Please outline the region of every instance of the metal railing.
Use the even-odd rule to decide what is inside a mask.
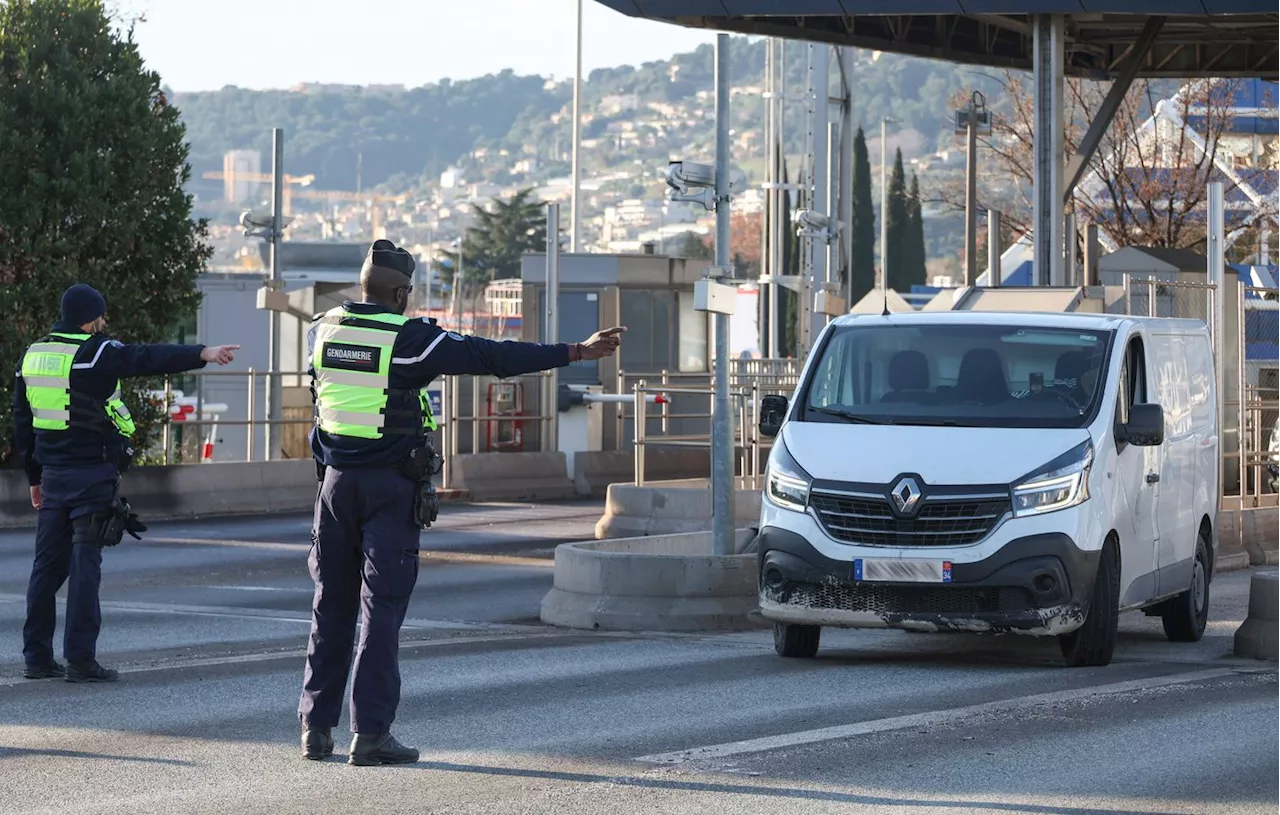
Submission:
[[[282,448],[272,457],[303,458],[311,456],[305,439],[314,421],[309,395],[304,405],[282,408],[282,417],[273,421],[260,414],[259,401],[265,402],[265,390],[272,377],[291,377],[300,382],[309,382],[309,373],[293,371],[270,373],[251,368],[246,371],[199,371],[163,376],[163,389],[154,394],[167,408],[157,453],[165,464],[204,459],[199,453],[188,449],[190,441],[182,431],[193,427],[195,445],[204,445],[205,429],[245,428],[244,457],[236,460],[252,461],[269,456],[258,438],[260,429],[270,425],[304,428],[304,432],[284,439]],[[544,452],[554,436],[548,429],[555,420],[556,396],[550,392],[550,376],[545,372],[504,379],[484,375],[443,377],[427,389],[440,391],[438,440],[445,463],[441,481],[448,489],[452,483],[455,454],[484,452],[490,449],[484,430],[497,425],[498,437],[519,435],[521,449],[528,449],[531,444]],[[485,409],[490,384],[523,385],[518,412],[493,414]],[[244,381],[244,407],[214,400],[221,397],[207,380],[211,377]],[[176,420],[173,409],[179,401],[191,409]],[[195,382],[190,394],[174,386]],[[534,439],[526,438],[525,431],[536,428]],[[217,448],[223,453],[218,457],[226,461],[225,445]],[[210,407],[218,407],[218,413],[210,413]]]
[[[645,375],[620,371],[618,377],[620,391],[629,382],[633,399],[629,406],[620,404],[617,416],[617,440],[620,447],[625,436],[625,423],[629,418],[633,424],[632,445],[635,463],[634,480],[637,485],[645,484],[647,476],[646,451],[652,447],[711,448],[710,427],[706,432],[688,433],[671,433],[672,421],[710,419],[715,391],[710,386],[711,373],[679,374],[663,371],[657,373],[658,382],[654,383]],[[773,394],[791,395],[798,383],[802,360],[745,360],[731,360],[730,377],[731,424],[733,435],[736,480],[739,488],[752,489],[757,487],[762,473],[762,461],[772,446],[771,439],[761,439],[758,428],[760,398]],[[660,433],[651,435],[649,428],[650,415],[645,396],[658,394],[665,396],[659,410]],[[687,397],[707,400],[706,411],[680,412],[678,407],[688,401]]]

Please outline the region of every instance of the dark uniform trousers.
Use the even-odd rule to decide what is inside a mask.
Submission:
[[[93,662],[96,657],[96,645],[101,625],[99,590],[101,576],[102,546],[72,541],[87,531],[90,514],[108,509],[115,495],[118,472],[113,464],[100,464],[86,467],[66,468],[45,467],[42,474],[42,506],[38,513],[34,563],[27,592],[27,617],[23,632],[25,661],[29,665],[47,665],[54,660],[53,637],[56,625],[56,594],[69,579],[63,646],[65,659],[72,663]]]
[[[310,727],[331,728],[338,725],[350,666],[358,612],[363,615],[352,683],[350,722],[352,733],[382,734],[389,731],[399,702],[401,685],[398,664],[398,637],[418,574],[419,527],[413,521],[414,484],[392,468],[349,469],[342,471],[327,467],[317,499],[309,564],[316,589],[299,718]]]

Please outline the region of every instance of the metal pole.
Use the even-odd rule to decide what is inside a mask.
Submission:
[[[451,443],[452,429],[455,419],[451,412],[452,405],[451,394],[453,380],[450,376],[441,377],[441,413],[440,422],[446,430],[441,433],[441,485],[443,489],[452,489],[452,466],[451,461],[453,450]]]
[[[988,263],[989,267],[988,274],[989,279],[988,286],[994,288],[1000,287],[1002,283],[1001,255],[1002,255],[1000,232],[1001,228],[1001,212],[997,210],[988,210]]]
[[[246,432],[247,436],[246,461],[252,462],[255,458],[255,445],[256,429],[255,425],[256,411],[256,382],[255,369],[251,367],[248,370],[248,391]]]
[[[583,9],[582,0],[577,0],[576,23],[576,58],[572,108],[572,144],[571,161],[572,183],[570,233],[570,251],[577,254],[580,250],[580,164],[579,160],[581,115],[580,104],[582,75]]]
[[[547,344],[555,344],[559,342],[559,307],[560,280],[559,235],[559,204],[553,202],[546,205],[547,220],[546,229],[546,292],[545,335]],[[558,450],[558,371],[553,368],[548,373],[548,402],[543,412],[551,417],[548,423],[546,451],[551,452]]]
[[[881,123],[881,156],[880,169],[881,185],[880,240],[880,272],[879,277],[880,289],[882,293],[887,291],[888,221],[887,172],[887,131],[888,117],[883,117]]]
[[[845,275],[844,295],[846,310],[853,305],[852,259],[853,247],[853,143],[854,129],[852,111],[853,55],[852,47],[840,47],[838,52],[842,78],[841,89],[838,202],[840,231],[838,239],[840,266]]]
[[[1034,274],[1037,285],[1061,286],[1063,282],[1063,197],[1062,192],[1063,170],[1063,111],[1064,19],[1062,15],[1037,14],[1032,17],[1034,49],[1034,82],[1033,179],[1034,199]]]
[[[1087,223],[1085,230],[1085,238],[1083,270],[1084,274],[1084,283],[1086,287],[1100,285],[1099,274],[1099,253],[1098,226],[1094,223]]]
[[[728,391],[730,318],[725,314],[715,314],[715,391],[712,427],[713,550],[718,554],[732,554],[734,550],[735,493],[733,481],[733,422]],[[715,262],[717,266],[728,267],[730,263],[729,102],[729,39],[726,33],[718,33],[715,50],[716,112],[716,174],[715,178],[716,218]]]
[[[1077,239],[1075,215],[1074,211],[1067,211],[1064,218],[1064,269],[1063,284],[1067,286],[1076,286],[1077,253]]]
[[[281,339],[280,312],[272,310],[269,316],[269,333],[268,342],[270,350],[266,410],[268,422],[266,431],[267,439],[266,461],[274,460],[279,454],[280,446],[279,442],[280,426],[277,422],[281,417],[282,395],[280,372],[280,350]],[[273,155],[272,178],[273,187],[272,226],[270,250],[270,287],[273,291],[281,289],[280,246],[282,231],[283,154],[283,130],[275,127],[272,132],[273,142]]]
[[[172,383],[170,378],[167,374],[164,379],[165,410],[163,444],[164,465],[168,465],[170,461],[171,435],[172,425]]]
[[[971,287],[976,285],[978,272],[976,244],[977,238],[976,170],[977,149],[976,130],[977,107],[972,95],[967,110],[966,138],[965,245],[965,285]]]
[[[829,67],[830,46],[823,44],[810,44],[811,63],[810,86],[809,150],[811,174],[809,207],[834,221],[830,199],[829,172]],[[817,294],[830,279],[828,243],[820,238],[805,238],[809,264],[806,297],[803,304],[807,330],[804,348],[810,349],[826,324],[825,315],[818,313],[815,307]]]
[[[645,462],[644,455],[646,418],[644,398],[645,380],[641,379],[633,386],[634,406],[634,430],[633,434],[634,458],[634,479],[636,486],[644,485],[645,475]]]
[[[1225,432],[1227,425],[1224,415],[1226,400],[1226,375],[1225,317],[1226,309],[1225,259],[1223,247],[1224,233],[1224,189],[1221,181],[1208,184],[1207,280],[1214,288],[1209,290],[1209,297],[1213,298],[1208,314],[1210,318],[1211,338],[1215,361],[1217,402],[1216,406],[1219,455],[1219,494],[1225,493],[1226,483],[1226,449]],[[1243,508],[1243,488],[1241,504]]]
[[[472,383],[472,409],[471,413],[472,445],[471,450],[472,454],[480,453],[481,421],[480,393],[481,395],[480,378],[477,374],[471,377]],[[490,424],[486,422],[486,431],[490,428]]]

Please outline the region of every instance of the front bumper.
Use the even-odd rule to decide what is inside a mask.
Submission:
[[[854,581],[851,561],[830,560],[794,531],[765,526],[759,532],[759,596],[762,615],[772,620],[801,624],[864,628],[899,628],[928,631],[948,630],[1053,635],[1068,633],[1081,626],[1101,553],[1081,550],[1066,533],[1039,534],[1012,540],[984,560],[952,564],[952,583],[940,584]],[[930,557],[928,551],[921,551],[919,557]]]

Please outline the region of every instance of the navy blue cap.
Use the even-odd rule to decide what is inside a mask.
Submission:
[[[66,290],[62,296],[60,305],[61,317],[63,322],[79,326],[87,324],[105,315],[106,311],[106,301],[102,294],[92,287],[86,284],[75,284]]]

